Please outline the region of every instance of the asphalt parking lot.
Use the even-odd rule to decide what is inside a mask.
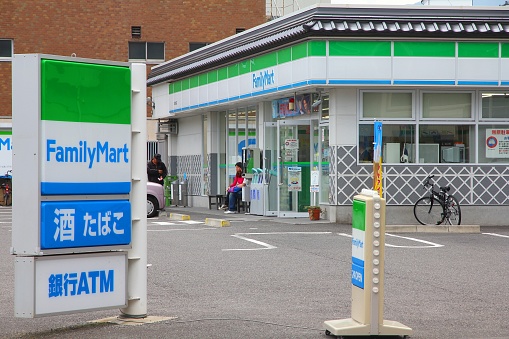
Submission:
[[[163,321],[135,326],[94,322],[100,319],[119,316],[118,309],[31,319],[15,318],[13,301],[14,257],[9,254],[11,227],[10,208],[1,207],[0,212],[0,280],[0,337],[5,338],[287,338],[326,338],[323,322],[327,320],[349,318],[351,302],[351,226],[296,219],[280,220],[255,216],[229,215],[230,227],[211,227],[204,224],[211,211],[203,209],[170,209],[170,211],[192,215],[189,221],[170,220],[167,214],[148,220],[148,315],[166,317]],[[397,321],[414,329],[411,338],[509,338],[509,298],[507,264],[509,260],[509,227],[487,228],[481,226],[481,234],[387,233],[385,260],[385,298],[384,319]]]

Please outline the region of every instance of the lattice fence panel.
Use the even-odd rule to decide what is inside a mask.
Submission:
[[[388,205],[413,205],[417,199],[426,194],[422,186],[424,179],[431,174],[435,176],[433,180],[437,186],[451,186],[451,191],[461,204],[468,205],[509,205],[509,167],[505,166],[472,165],[460,166],[432,165],[415,166],[411,165],[383,165],[384,174],[383,183],[384,194]],[[356,158],[358,150],[356,146],[331,146],[330,202],[334,205],[351,205],[353,196],[359,193],[362,188],[373,188],[372,165],[358,165]]]
[[[185,172],[188,182],[188,195],[201,195],[202,183],[202,176],[201,172],[202,166],[201,155],[189,155],[187,156],[179,156],[177,159],[177,172],[180,180],[182,180]]]

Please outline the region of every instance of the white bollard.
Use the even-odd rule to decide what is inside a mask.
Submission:
[[[361,194],[354,196],[352,218],[352,295],[351,318],[325,321],[326,335],[332,334],[337,336],[350,335],[395,335],[406,336],[412,334],[412,329],[396,321],[383,320],[384,288],[384,263],[385,241],[385,199],[379,197],[379,193],[376,191],[363,189]]]

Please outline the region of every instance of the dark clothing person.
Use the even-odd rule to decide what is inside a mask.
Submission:
[[[167,175],[168,173],[167,169],[165,165],[161,160],[161,156],[159,154],[155,154],[151,160],[147,165],[147,169],[148,181],[164,185],[164,179]]]

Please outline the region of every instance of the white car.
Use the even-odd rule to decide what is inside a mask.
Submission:
[[[151,182],[147,182],[147,218],[154,217],[158,215],[159,210],[163,210],[165,206],[164,189],[162,185],[155,183]]]

